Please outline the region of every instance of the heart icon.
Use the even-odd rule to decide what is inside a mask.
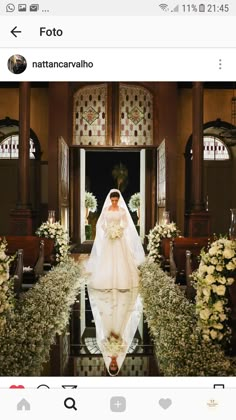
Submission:
[[[11,384],[10,389],[21,389],[26,388],[22,385],[12,385]]]
[[[162,398],[159,400],[159,404],[163,409],[167,409],[171,406],[172,402],[171,399],[167,398],[166,399]]]

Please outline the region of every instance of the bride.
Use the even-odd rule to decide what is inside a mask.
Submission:
[[[144,252],[141,242],[125,202],[119,190],[112,189],[107,196],[100,216],[96,226],[96,235],[90,257],[87,264],[87,269],[91,274],[89,283],[89,287],[96,289],[113,289],[126,290],[138,286],[139,276],[137,266],[144,261]]]
[[[108,371],[111,376],[115,376],[118,374],[137,329],[142,313],[142,305],[138,290],[139,278],[139,274],[138,265],[144,261],[145,256],[141,241],[124,200],[119,190],[112,189],[107,196],[100,216],[97,223],[96,230],[96,235],[90,257],[86,265],[86,269],[89,274],[88,281],[88,293],[96,327],[96,335],[97,343],[102,353]]]

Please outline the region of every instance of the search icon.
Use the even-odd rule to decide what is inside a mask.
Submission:
[[[75,399],[70,397],[68,399],[67,397],[64,401],[64,406],[69,409],[72,409],[77,410],[75,403]]]

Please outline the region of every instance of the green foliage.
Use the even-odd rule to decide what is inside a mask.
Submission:
[[[92,240],[92,228],[91,224],[87,224],[89,225],[85,225],[85,234],[86,240]]]

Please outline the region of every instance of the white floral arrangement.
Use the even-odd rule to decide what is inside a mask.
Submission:
[[[156,224],[152,230],[151,229],[148,235],[147,234],[148,241],[147,250],[149,251],[148,258],[149,260],[153,262],[160,263],[162,258],[160,251],[161,249],[161,240],[165,238],[174,238],[180,235],[180,231],[175,224],[176,223],[173,222],[166,224],[160,224],[156,223]]]
[[[234,358],[227,357],[219,344],[211,341],[205,341],[202,336],[197,317],[195,304],[189,301],[179,287],[170,276],[161,269],[158,264],[147,261],[139,267],[141,272],[140,283],[140,292],[142,299],[144,313],[154,345],[156,356],[161,374],[165,376],[235,376],[236,372],[236,366]]]
[[[40,237],[50,238],[55,240],[55,247],[54,245],[56,256],[56,261],[59,262],[65,261],[68,257],[69,249],[69,238],[68,234],[63,227],[59,222],[50,223],[49,221],[42,223],[42,225],[37,229],[36,234]]]
[[[102,351],[110,356],[117,356],[123,353],[125,344],[121,337],[114,334],[111,334],[110,336],[103,340],[101,344],[102,350]]]
[[[71,311],[71,307],[77,298],[81,285],[84,284],[84,280],[80,265],[71,258],[68,258],[68,260],[56,266],[44,276],[26,293],[22,293],[14,309],[8,318],[3,334],[0,334],[0,376],[40,376],[44,364],[49,358],[51,345],[55,342],[56,334],[63,334],[68,324]]]
[[[230,340],[231,330],[228,324],[228,315],[230,310],[228,306],[227,290],[228,286],[232,285],[235,281],[234,277],[236,274],[236,241],[229,240],[225,238],[220,238],[212,243],[208,251],[201,250],[201,258],[199,268],[193,274],[193,284],[197,291],[196,298],[196,311],[199,318],[198,324],[202,330],[203,338],[207,341],[220,342],[224,343]]]
[[[129,209],[133,212],[138,210],[139,207],[140,209],[140,192],[133,194],[130,199],[128,205]]]
[[[8,256],[6,255],[7,247],[7,243],[5,239],[0,239],[0,334],[6,323],[9,312],[13,306],[13,292],[12,288],[13,282],[9,278],[9,266],[11,262],[15,257]]]
[[[88,208],[91,212],[95,212],[97,209],[97,200],[95,196],[90,192],[87,192],[86,190],[85,195],[85,208]]]
[[[110,223],[107,228],[106,234],[109,239],[114,240],[122,237],[123,233],[123,229],[119,224],[115,223]]]

